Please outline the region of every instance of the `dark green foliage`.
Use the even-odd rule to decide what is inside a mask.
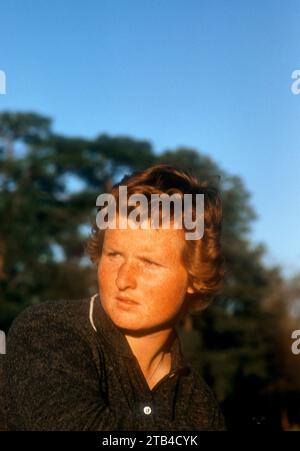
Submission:
[[[98,195],[108,189],[126,173],[157,163],[165,163],[189,170],[200,178],[208,178],[221,189],[224,210],[223,233],[223,246],[227,272],[223,294],[204,312],[193,317],[191,321],[192,329],[182,328],[182,340],[188,357],[213,387],[220,401],[224,402],[231,424],[237,424],[238,415],[231,410],[238,404],[237,397],[243,396],[243,386],[248,393],[244,400],[246,423],[255,408],[249,401],[251,395],[260,396],[277,378],[282,377],[276,345],[279,316],[286,314],[281,302],[277,311],[265,310],[264,303],[282,282],[279,269],[266,269],[262,262],[265,247],[251,245],[249,234],[255,213],[250,203],[250,196],[239,177],[227,174],[208,157],[195,150],[182,148],[172,151],[168,150],[158,155],[154,153],[150,143],[126,137],[112,137],[102,135],[93,140],[66,137],[54,134],[51,128],[51,119],[32,113],[1,113],[0,119],[0,329],[7,331],[11,322],[17,314],[27,306],[50,299],[77,298],[89,295],[97,291],[95,268],[88,264],[84,251],[87,234],[85,226],[90,226],[96,213],[95,202]]]

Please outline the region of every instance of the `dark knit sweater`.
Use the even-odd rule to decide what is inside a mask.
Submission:
[[[102,307],[99,296],[95,294],[93,298],[74,301],[67,300],[46,302],[26,309],[15,320],[9,332],[7,342],[7,353],[4,357],[1,386],[7,426],[9,430],[140,430],[144,431],[191,430],[224,430],[223,416],[212,392],[195,370],[186,365],[180,347],[179,339],[177,333],[171,349],[172,363],[171,371],[150,390],[136,358],[124,336],[111,320]]]

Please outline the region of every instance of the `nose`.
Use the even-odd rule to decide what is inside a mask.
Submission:
[[[116,284],[119,290],[124,290],[128,288],[132,288],[132,289],[136,288],[137,284],[136,277],[136,272],[133,265],[128,262],[125,262],[119,267],[116,280]]]

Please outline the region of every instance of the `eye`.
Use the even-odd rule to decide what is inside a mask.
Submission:
[[[116,256],[120,254],[116,252],[115,252],[108,252],[107,255],[110,256]]]
[[[146,259],[143,260],[147,265],[152,266],[159,266],[156,262]]]

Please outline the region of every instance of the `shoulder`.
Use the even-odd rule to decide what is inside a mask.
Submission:
[[[85,299],[70,300],[46,301],[38,305],[28,307],[21,312],[13,322],[10,328],[7,339],[7,353],[9,353],[12,345],[17,341],[24,340],[28,343],[33,341],[37,338],[42,339],[42,337],[50,341],[63,335],[67,335],[87,337],[91,331],[91,326],[89,322],[89,308],[90,298],[83,298]]]
[[[190,415],[195,424],[200,417],[204,428],[210,430],[225,430],[225,421],[219,404],[213,391],[205,381],[198,371],[191,367],[190,377],[192,378],[192,386]]]
[[[212,390],[209,386],[204,379],[196,369],[192,367],[190,367],[190,377],[192,378],[193,390],[194,394],[196,394],[200,395],[204,402],[213,404],[216,400],[215,396]]]
[[[101,386],[100,381],[102,376],[98,344],[96,336],[89,321],[89,299],[77,300],[48,301],[39,305],[27,308],[14,321],[9,331],[7,342],[7,351],[4,370],[5,385],[4,396],[7,414],[7,421],[10,429],[17,430],[51,430],[85,428],[92,422],[92,418],[98,416],[101,406],[96,410],[97,402],[101,402]]]
[[[8,333],[5,366],[5,371],[10,379],[15,379],[16,386],[20,385],[21,378],[26,379],[28,383],[36,378],[38,374],[45,379],[51,377],[55,380],[65,373],[73,377],[76,371],[85,374],[98,372],[98,366],[99,355],[96,338],[89,320],[89,299],[77,300],[48,301],[41,304],[27,308],[15,319]]]

